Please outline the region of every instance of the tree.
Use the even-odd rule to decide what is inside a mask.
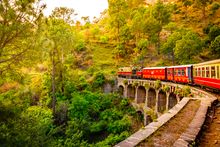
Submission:
[[[216,37],[214,41],[212,41],[210,47],[213,53],[217,55],[219,58],[220,56],[220,35]]]
[[[117,43],[119,44],[121,43],[120,36],[121,31],[122,27],[126,24],[126,16],[127,4],[125,0],[108,0],[109,6],[110,23],[110,26],[114,29],[116,33],[115,35],[117,39]]]
[[[161,49],[162,53],[169,55],[173,56],[172,57],[172,63],[174,66],[175,62],[175,57],[174,50],[176,46],[176,43],[177,41],[182,39],[182,35],[181,32],[175,31],[177,32],[172,33],[168,38],[166,42],[162,45]]]
[[[202,44],[200,39],[198,35],[191,31],[188,31],[183,35],[181,40],[177,40],[176,43],[175,49],[174,53],[176,57],[180,64],[186,64],[193,63],[193,58],[194,56],[199,54],[202,48]]]
[[[152,8],[151,12],[150,12],[152,17],[159,23],[156,24],[158,24],[157,28],[158,28],[156,32],[157,38],[158,38],[157,41],[156,46],[157,44],[158,55],[160,52],[159,53],[160,43],[160,33],[162,30],[163,26],[164,26],[170,22],[171,15],[170,10],[171,10],[169,5],[164,4],[159,0],[157,2]]]
[[[52,17],[57,19],[61,19],[63,20],[67,23],[70,24],[74,24],[74,21],[73,20],[76,15],[77,15],[79,14],[75,13],[75,10],[71,8],[63,7],[56,7],[52,12],[51,18]]]
[[[65,69],[64,65],[65,61],[65,56],[69,54],[71,54],[71,49],[73,49],[74,35],[73,31],[71,26],[62,20],[51,17],[47,19],[46,18],[42,31],[42,38],[44,38],[40,41],[42,42],[42,46],[47,55],[46,60],[49,58],[49,65],[51,74],[52,90],[52,102],[53,114],[55,114],[56,108],[55,110],[56,104],[56,93],[61,93],[62,96],[63,94],[65,89],[64,88],[64,75]]]
[[[19,0],[2,0],[0,4],[0,74],[1,76],[4,72],[14,68],[20,63],[22,62],[22,58],[23,60],[27,54],[33,47],[35,40],[34,35],[36,32],[36,28],[40,19],[42,15],[42,11],[45,7],[45,5],[40,5],[40,0],[33,0],[29,1]]]
[[[211,1],[209,0],[197,0],[195,1],[197,6],[202,8],[202,11],[203,21],[205,21],[206,13],[206,8],[207,4]]]

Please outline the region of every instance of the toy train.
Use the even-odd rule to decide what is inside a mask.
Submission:
[[[149,79],[153,80],[170,81],[180,83],[182,83],[196,85],[207,87],[214,89],[220,90],[220,59],[210,61],[197,64],[187,65],[174,66],[158,67],[151,67],[139,68],[125,67],[119,68],[118,75],[118,77],[124,78],[141,79]]]

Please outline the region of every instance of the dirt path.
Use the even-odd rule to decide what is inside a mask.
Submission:
[[[217,104],[215,108],[215,111],[210,111],[207,119],[206,120],[204,127],[203,125],[203,129],[204,129],[200,139],[199,140],[199,146],[204,147],[220,147],[220,96],[218,96],[218,98],[219,102]],[[213,112],[215,113],[212,113]]]
[[[180,136],[185,130],[194,117],[195,114],[199,107],[200,103],[200,101],[198,100],[190,100],[188,104],[173,118],[166,124],[157,131],[150,137],[138,145],[140,147],[162,147],[160,146],[167,147],[172,146],[173,144]]]

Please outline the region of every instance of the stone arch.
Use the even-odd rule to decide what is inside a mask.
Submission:
[[[147,100],[147,106],[152,109],[156,106],[156,93],[155,89],[151,88],[149,88]]]
[[[168,101],[169,99],[168,105],[168,109],[170,109],[177,104],[177,100],[176,93],[175,95],[172,91],[172,93],[170,93],[169,97]]]
[[[120,84],[118,91],[121,96],[124,96],[124,87],[121,85]]]
[[[128,84],[127,91],[127,97],[130,98],[135,99],[135,88],[134,85],[133,87],[131,83],[129,86]]]
[[[158,96],[158,112],[162,112],[161,113],[165,111],[166,109],[166,93],[162,90],[160,90]]]
[[[146,90],[144,86],[139,86],[137,89],[137,103],[144,103],[146,98]]]

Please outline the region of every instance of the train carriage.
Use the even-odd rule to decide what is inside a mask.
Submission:
[[[132,68],[130,67],[121,67],[120,69],[119,67],[118,73],[118,77],[126,78],[131,76],[132,74]]]
[[[155,79],[162,80],[166,80],[166,67],[151,67],[147,68],[143,68],[142,72],[143,76],[143,78],[148,79]]]
[[[213,88],[220,89],[220,59],[216,60],[201,63],[197,64],[194,64],[194,82],[196,85],[200,85]]]
[[[118,77],[126,78],[130,78],[135,79],[133,78],[141,79],[142,77],[142,70],[136,67],[121,67],[120,69],[119,67],[118,73]]]
[[[192,80],[193,75],[192,74],[192,70],[193,66],[191,65],[182,65],[178,66],[171,66],[167,67],[167,80],[181,83],[192,83],[192,82],[193,78]]]

